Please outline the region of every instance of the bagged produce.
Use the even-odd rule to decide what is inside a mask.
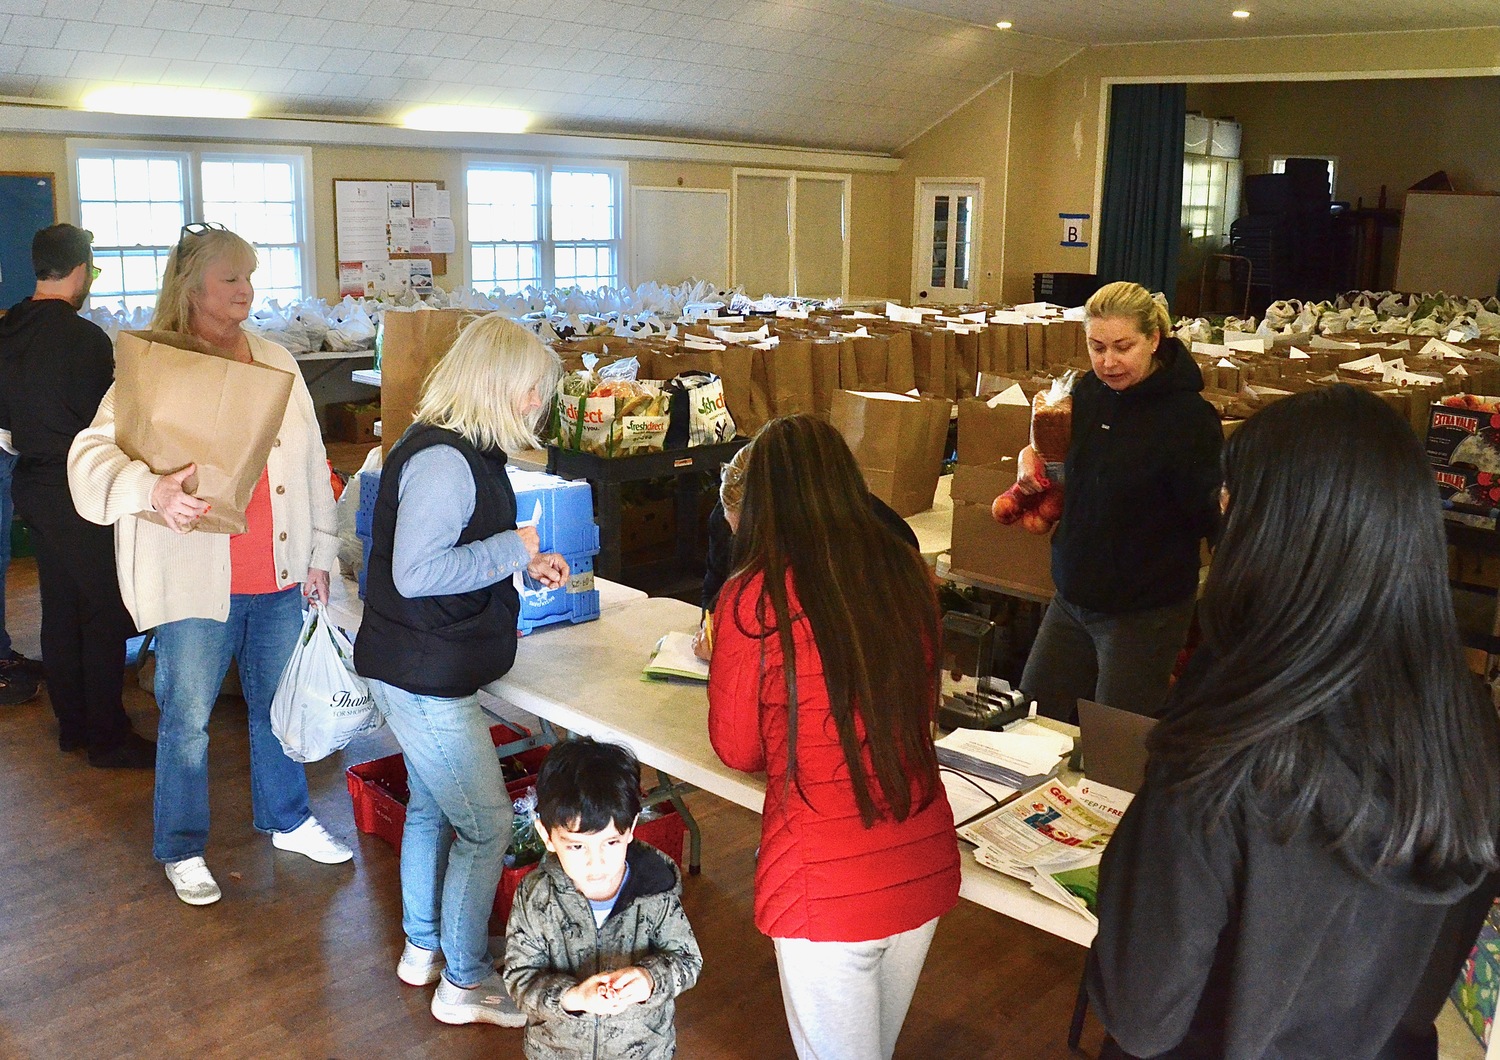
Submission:
[[[590,370],[567,372],[560,381],[557,400],[557,441],[560,446],[608,457],[658,451],[664,448],[669,425],[670,395],[657,383],[624,378],[605,379]]]
[[[1062,376],[1054,379],[1050,387],[1037,393],[1033,399],[1031,425],[1031,446],[1042,460],[1048,462],[1061,462],[1066,458],[1071,439],[1072,389],[1078,375],[1078,371],[1070,370]]]

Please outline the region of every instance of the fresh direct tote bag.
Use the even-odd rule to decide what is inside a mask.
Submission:
[[[318,761],[347,745],[354,737],[377,730],[383,722],[365,680],[354,670],[352,645],[315,603],[306,612],[300,636],[279,682],[270,709],[271,727],[288,757],[299,763]]]
[[[292,374],[257,362],[241,363],[230,353],[177,333],[123,331],[117,340],[115,396],[116,442],[124,453],[147,464],[156,474],[169,474],[195,463],[196,473],[185,481],[186,491],[209,503],[212,509],[197,521],[197,531],[236,534],[246,530],[245,512],[284,418],[294,383]],[[167,525],[156,513],[141,513],[139,517]]]

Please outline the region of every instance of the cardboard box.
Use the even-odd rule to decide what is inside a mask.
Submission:
[[[1051,535],[1032,535],[1019,524],[1005,526],[994,520],[990,510],[995,498],[1015,483],[1015,459],[1011,457],[980,465],[960,464],[955,468],[952,491],[954,513],[951,552],[951,569],[959,576],[969,575],[1014,591],[1046,599],[1056,593],[1051,573]]]
[[[1488,471],[1500,470],[1500,449],[1494,443],[1500,433],[1500,398],[1466,394],[1468,400],[1459,404],[1435,402],[1428,407],[1426,450],[1431,464],[1444,467],[1457,463]],[[1486,460],[1494,462],[1496,466],[1486,466]]]
[[[1500,474],[1477,470],[1462,466],[1444,467],[1434,466],[1433,471],[1445,516],[1466,524],[1490,530],[1496,529],[1497,509],[1500,509]]]
[[[326,435],[331,440],[352,443],[374,442],[378,440],[375,430],[375,424],[380,418],[380,405],[375,402],[345,402],[328,405],[326,414],[327,424]]]
[[[978,465],[991,463],[1004,458],[1014,458],[1029,442],[1031,406],[1001,404],[992,408],[984,401],[971,397],[959,403],[958,434],[958,460],[963,464]]]

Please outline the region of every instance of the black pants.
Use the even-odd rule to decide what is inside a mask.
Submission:
[[[30,528],[37,558],[42,614],[40,639],[50,700],[59,725],[61,743],[100,748],[115,746],[132,730],[122,702],[126,641],[136,631],[121,599],[116,569],[112,528],[89,523],[77,514],[65,482],[42,480],[18,470],[13,489],[16,508]]]

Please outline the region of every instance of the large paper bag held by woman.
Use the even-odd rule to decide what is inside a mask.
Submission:
[[[116,442],[126,454],[147,464],[156,474],[169,474],[195,463],[197,472],[185,481],[185,489],[212,506],[194,528],[209,533],[243,533],[246,528],[245,512],[284,418],[294,381],[290,373],[256,362],[240,363],[231,353],[175,332],[120,332],[116,349]],[[138,516],[165,526],[165,520],[153,512],[143,512]]]

